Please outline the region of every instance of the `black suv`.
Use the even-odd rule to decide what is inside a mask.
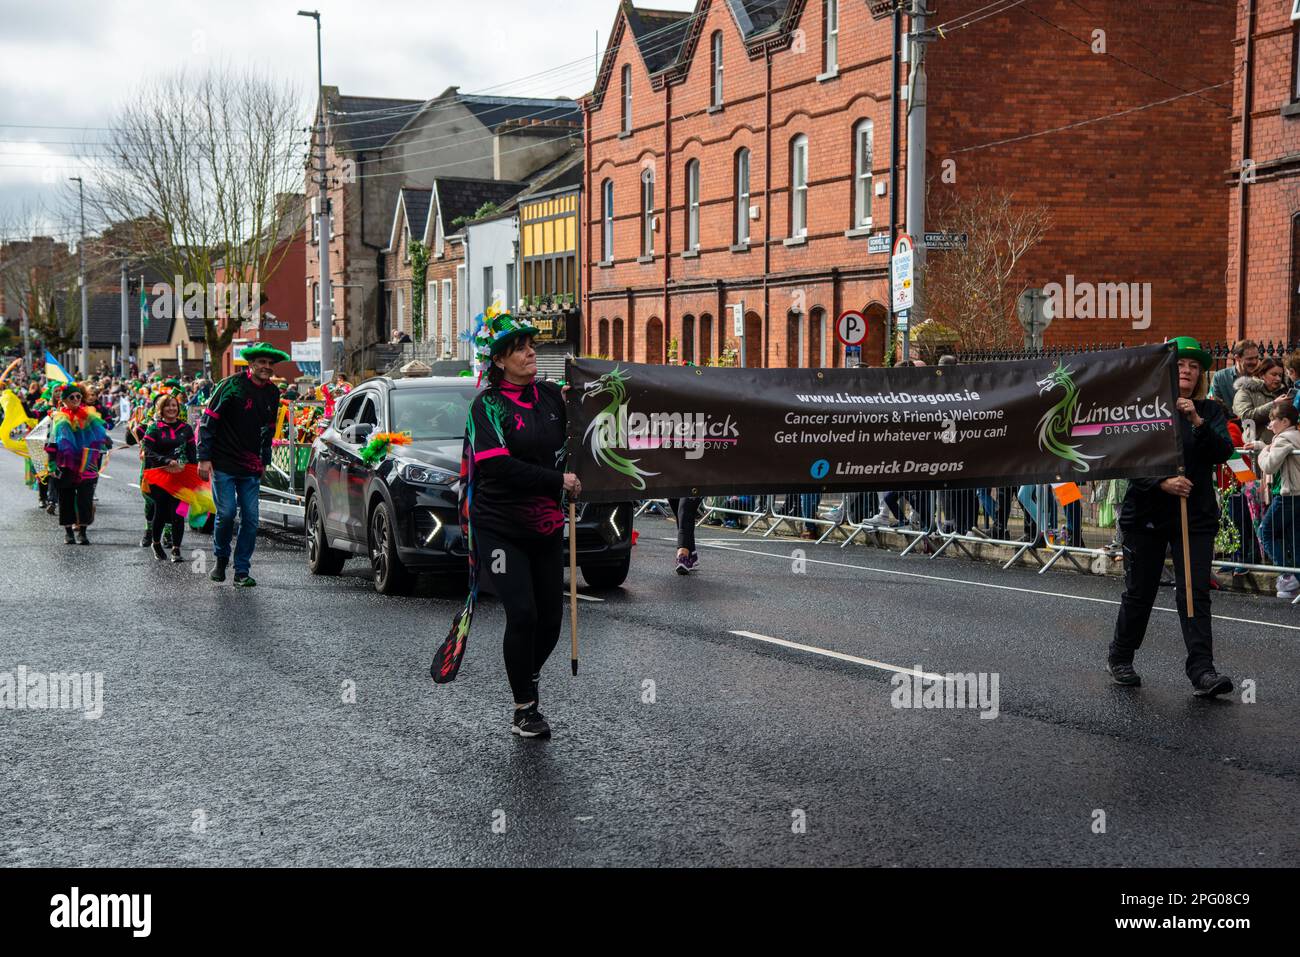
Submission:
[[[478,390],[469,378],[403,378],[372,377],[339,401],[334,417],[312,447],[305,480],[305,521],[309,570],[316,575],[337,575],[350,555],[369,556],[377,590],[385,595],[409,593],[416,571],[459,576],[467,574],[467,554],[458,519],[459,472],[467,411]],[[616,588],[625,581],[631,561],[632,503],[579,505],[577,527],[578,561],[587,584],[599,588]],[[372,467],[363,462],[359,453],[374,432],[410,432],[413,444],[397,447]]]

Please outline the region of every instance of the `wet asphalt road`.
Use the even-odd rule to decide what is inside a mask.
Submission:
[[[685,580],[671,572],[672,524],[643,519],[628,586],[581,602],[582,671],[569,677],[567,624],[542,680],[542,704],[556,731],[551,742],[523,742],[508,733],[509,696],[499,652],[503,615],[491,599],[481,604],[461,678],[435,690],[426,675],[431,653],[461,601],[457,588],[423,580],[415,597],[388,600],[372,592],[364,563],[352,560],[338,579],[310,578],[296,542],[263,536],[253,563],[258,589],[215,585],[190,565],[159,564],[138,543],[143,518],[133,455],[122,451],[101,484],[92,548],[65,547],[54,519],[37,510],[13,455],[0,457],[0,670],[103,672],[104,715],[96,721],[60,710],[0,711],[0,865],[908,865],[1291,866],[1300,847],[1300,610],[1270,599],[1216,595],[1216,652],[1221,671],[1254,681],[1257,702],[1193,700],[1183,674],[1176,615],[1157,611],[1138,665],[1145,683],[1139,691],[1113,687],[1101,667],[1119,596],[1117,579],[1001,570],[994,566],[701,530],[702,570]],[[982,720],[977,710],[894,709],[889,669],[998,674],[998,717]],[[865,659],[846,661],[734,633],[745,632]],[[210,538],[191,534],[185,551],[210,548]]]

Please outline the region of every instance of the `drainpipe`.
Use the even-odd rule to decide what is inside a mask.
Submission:
[[[664,239],[663,258],[663,308],[661,352],[659,359],[665,362],[670,338],[671,326],[669,311],[669,285],[671,274],[672,241],[671,218],[672,153],[671,142],[671,98],[672,85],[666,82],[664,89],[665,116],[664,133],[664,155],[665,159],[664,184],[664,222],[663,235]]]
[[[1249,214],[1248,195],[1248,186],[1243,177],[1246,161],[1251,157],[1251,114],[1253,103],[1253,40],[1256,0],[1248,0],[1246,19],[1243,72],[1243,102],[1241,158],[1238,180],[1238,221],[1237,320],[1236,340],[1246,337],[1247,278],[1248,250],[1247,246]]]
[[[772,213],[770,201],[771,184],[772,126],[772,68],[771,47],[765,50],[766,79],[765,88],[765,149],[764,172],[764,265],[762,278],[763,308],[763,351],[760,365],[767,368],[770,338],[770,293],[768,282],[771,266],[771,235]],[[746,319],[742,315],[742,324]]]
[[[584,179],[586,187],[579,199],[581,222],[585,225],[588,253],[582,257],[584,281],[583,292],[583,319],[580,326],[581,332],[581,352],[591,353],[595,351],[591,346],[591,323],[592,253],[599,247],[591,241],[591,213],[593,206],[591,187],[593,183],[592,156],[590,128],[590,105],[584,107]],[[612,328],[609,337],[612,339]]]

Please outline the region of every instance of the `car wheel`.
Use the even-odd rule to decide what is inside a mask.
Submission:
[[[373,511],[370,524],[370,553],[376,591],[385,595],[402,595],[410,593],[415,578],[398,557],[394,524],[386,505],[381,503]]]
[[[345,553],[329,547],[317,498],[313,495],[308,501],[306,515],[306,540],[309,571],[314,575],[334,576],[339,574],[347,557]]]
[[[588,565],[581,565],[582,576],[590,587],[601,589],[612,589],[620,587],[625,581],[630,569],[630,554],[625,556],[622,560],[614,564]]]

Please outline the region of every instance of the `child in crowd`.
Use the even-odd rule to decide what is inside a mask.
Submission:
[[[1274,406],[1270,413],[1269,430],[1273,436],[1271,443],[1255,442],[1261,472],[1273,477],[1275,493],[1260,526],[1260,537],[1275,565],[1293,569],[1300,558],[1300,517],[1296,510],[1300,505],[1300,456],[1300,432],[1297,428],[1297,411],[1292,402]],[[1277,579],[1277,595],[1281,598],[1293,598],[1300,593],[1300,582],[1293,573],[1284,573]]]

